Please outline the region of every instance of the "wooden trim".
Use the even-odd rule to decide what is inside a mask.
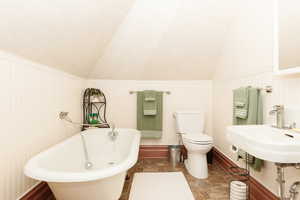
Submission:
[[[168,145],[142,145],[140,146],[139,155],[139,159],[158,159],[156,158],[163,159],[168,159],[169,155],[169,152]]]
[[[255,179],[256,178],[250,177],[250,200],[279,200],[279,198],[277,197],[270,191]],[[229,168],[232,167],[236,167],[237,165],[232,161],[228,158],[222,153],[215,148],[213,148],[213,153],[214,163],[217,163],[223,170],[228,172]]]
[[[51,190],[46,182],[42,182],[39,184],[30,191],[24,196],[21,198],[19,199],[22,200],[54,200],[55,198]]]

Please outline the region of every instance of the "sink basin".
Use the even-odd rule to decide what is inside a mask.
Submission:
[[[245,151],[254,156],[263,160],[279,163],[300,163],[300,133],[298,133],[288,130],[277,129],[267,125],[248,125],[246,126],[231,126],[227,127],[227,138],[231,144]]]

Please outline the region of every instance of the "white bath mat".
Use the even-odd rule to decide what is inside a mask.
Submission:
[[[182,172],[172,172],[168,173],[135,173],[131,189],[130,196],[129,200],[195,200],[188,184]]]

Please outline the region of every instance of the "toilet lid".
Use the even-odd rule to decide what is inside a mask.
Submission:
[[[212,137],[209,136],[204,134],[184,134],[182,135],[183,139],[189,140],[193,142],[207,143],[211,143],[213,141]]]

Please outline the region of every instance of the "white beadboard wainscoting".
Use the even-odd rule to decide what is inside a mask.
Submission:
[[[29,158],[43,150],[59,142],[77,132],[78,129],[67,125],[58,119],[58,113],[63,110],[68,111],[74,120],[81,120],[81,96],[84,84],[84,80],[50,68],[1,52],[0,53],[0,86],[1,90],[0,97],[1,112],[0,119],[1,123],[0,142],[1,148],[0,155],[1,159],[0,168],[1,175],[0,182],[0,200],[14,200],[18,198],[22,195],[37,182],[24,176],[23,171],[23,167]]]

